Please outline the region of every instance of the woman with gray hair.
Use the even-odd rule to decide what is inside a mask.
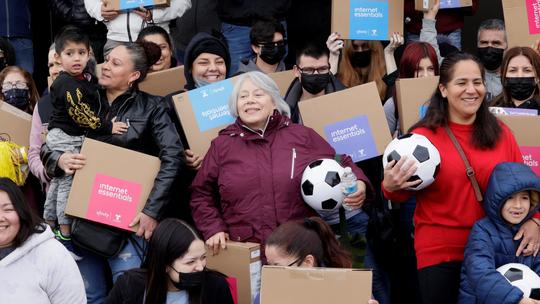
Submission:
[[[250,72],[240,76],[234,87],[229,104],[231,114],[237,118],[236,122],[221,130],[217,138],[213,140],[200,169],[192,185],[192,192],[191,206],[195,223],[208,245],[216,253],[225,246],[225,240],[257,242],[263,244],[272,231],[282,223],[315,214],[303,201],[300,191],[300,184],[303,171],[312,161],[323,158],[335,158],[335,150],[320,136],[310,128],[292,123],[289,117],[289,107],[280,96],[278,88],[271,78],[260,72]],[[342,155],[342,165],[351,167],[358,177],[358,191],[349,197],[352,204],[360,204],[373,194],[368,180],[360,169],[355,166],[350,157]]]

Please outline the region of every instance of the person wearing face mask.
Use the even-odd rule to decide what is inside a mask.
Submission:
[[[126,271],[115,283],[105,302],[107,304],[190,304],[194,303],[209,304],[234,304],[229,286],[223,274],[206,268],[206,250],[204,242],[194,229],[184,222],[177,219],[165,219],[156,228],[150,240],[146,258],[141,268]]]
[[[239,65],[238,74],[251,71],[260,71],[264,73],[271,73],[283,71],[286,69],[283,59],[285,57],[286,51],[285,29],[282,23],[275,20],[260,20],[253,25],[250,32],[251,47],[256,56],[251,59],[248,58],[242,59]]]
[[[498,19],[490,19],[482,22],[479,26],[477,40],[477,53],[478,57],[486,69],[485,82],[487,93],[487,101],[491,101],[503,91],[501,79],[501,64],[503,59],[503,55],[508,46],[504,22]]]
[[[540,93],[538,85],[539,81],[538,75],[540,75],[540,55],[530,47],[514,47],[507,51],[502,62],[501,71],[501,80],[503,84],[503,90],[501,94],[494,98],[491,104],[493,106],[499,107],[518,108],[540,110]]]
[[[37,101],[39,100],[39,95],[35,84],[30,74],[22,68],[15,66],[9,66],[0,71],[0,82],[1,86],[0,99],[21,110],[31,115]]]
[[[309,45],[297,53],[296,64],[293,69],[296,77],[288,88],[284,98],[291,110],[291,120],[295,123],[301,123],[301,119],[298,107],[299,102],[305,100],[346,89],[344,85],[330,72],[329,53],[327,49],[316,45]]]

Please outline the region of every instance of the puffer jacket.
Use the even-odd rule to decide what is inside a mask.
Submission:
[[[218,137],[213,140],[200,169],[192,185],[191,207],[196,225],[206,240],[218,232],[228,232],[231,240],[264,243],[266,239],[277,226],[290,220],[298,219],[315,214],[302,199],[300,188],[301,178],[304,170],[312,161],[323,158],[334,158],[335,150],[320,136],[313,129],[292,123],[291,119],[276,112],[270,118],[265,132],[261,134],[250,130],[239,119],[220,132]],[[358,178],[366,183],[367,198],[372,197],[373,193],[370,183],[361,170],[355,166],[349,156],[343,156],[342,165],[351,167]]]
[[[114,100],[108,110],[107,119],[115,117],[117,121],[128,123],[129,127],[126,133],[119,135],[99,135],[92,133],[88,133],[88,137],[128,149],[159,157],[161,161],[161,166],[148,199],[142,212],[155,219],[160,219],[164,216],[163,212],[170,201],[174,181],[183,169],[184,160],[182,144],[174,125],[171,121],[166,107],[161,105],[161,97],[151,95],[141,91],[133,90],[125,93]],[[51,151],[45,144],[40,155],[49,176],[58,176],[63,174],[62,170],[57,167],[57,162],[62,152]],[[106,96],[106,92],[102,91],[99,96]]]
[[[521,241],[512,240],[522,224],[511,225],[502,218],[501,210],[509,196],[519,191],[530,190],[540,193],[540,179],[525,164],[505,162],[496,166],[491,175],[484,199],[484,206],[486,217],[476,222],[471,231],[465,253],[461,276],[461,281],[459,299],[459,304],[478,303],[493,303],[495,298],[497,303],[516,304],[523,298],[523,292],[509,283],[496,269],[508,263],[520,263],[527,266],[537,273],[540,273],[540,257],[528,256],[514,256]],[[523,223],[533,215],[538,209],[538,195],[531,197],[531,207],[529,213]]]

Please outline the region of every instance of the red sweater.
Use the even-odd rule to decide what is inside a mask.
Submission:
[[[443,128],[439,127],[435,132],[425,128],[417,128],[412,132],[426,136],[435,145],[441,156],[440,170],[434,183],[423,190],[417,192],[405,191],[388,192],[383,186],[384,196],[393,201],[402,202],[416,193],[417,204],[414,217],[415,231],[415,245],[418,269],[451,261],[462,261],[469,233],[474,223],[485,216],[483,206],[476,200],[473,188],[465,172],[465,166],[455,147]],[[498,142],[494,148],[489,150],[483,150],[473,147],[471,142],[473,126],[450,123],[450,127],[461,145],[476,174],[481,190],[485,192],[491,172],[498,163],[507,161],[514,162],[523,162],[519,148],[513,135],[507,126],[502,123],[502,133]]]

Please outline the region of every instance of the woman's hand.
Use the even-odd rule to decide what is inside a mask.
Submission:
[[[152,11],[147,9],[143,6],[142,5],[137,9],[133,10],[134,13],[138,15],[146,21],[148,22],[152,20]]]
[[[421,180],[413,181],[408,183],[408,179],[416,172],[417,167],[415,161],[404,156],[397,162],[394,160],[388,163],[384,169],[384,173],[383,186],[387,191],[392,192],[415,186],[421,183]]]
[[[213,253],[213,255],[217,255],[219,253],[220,249],[226,249],[226,242],[229,238],[229,237],[228,233],[222,232],[218,232],[207,240],[206,241],[206,245],[212,249]]]
[[[129,227],[133,227],[138,224],[139,224],[139,226],[137,230],[136,235],[140,237],[142,236],[147,240],[149,240],[158,223],[155,219],[141,212],[135,217],[135,218],[129,225]]]
[[[334,32],[332,33],[331,33],[327,40],[326,45],[330,52],[329,60],[330,66],[330,71],[335,75],[338,71],[339,57],[341,49],[344,47],[344,42],[341,38],[341,36],[338,32]]]
[[[116,118],[115,116],[112,120],[113,125],[112,130],[112,134],[114,134],[119,135],[124,133],[128,130],[129,126],[125,123],[120,121],[116,122]]]
[[[385,54],[389,54],[394,55],[395,50],[400,46],[404,44],[404,36],[397,32],[395,32],[391,35],[390,39],[390,43],[386,46],[384,50]]]
[[[424,19],[436,20],[436,16],[439,10],[440,6],[440,0],[435,0],[434,4],[433,5],[429,10],[424,12]]]
[[[344,199],[344,203],[349,206],[353,209],[358,209],[362,207],[364,202],[366,198],[366,185],[363,181],[359,180],[358,179],[357,184],[358,190],[355,192],[349,195]]]
[[[540,247],[540,230],[538,225],[534,221],[534,219],[530,219],[524,223],[516,234],[513,240],[518,240],[523,238],[516,252],[516,256],[525,255],[523,256],[537,255]]]
[[[518,304],[540,304],[540,301],[529,298],[522,298]]]
[[[72,175],[74,174],[76,170],[82,169],[86,163],[86,159],[85,155],[68,152],[64,152],[60,157],[58,161],[58,167],[59,167],[68,175]]]
[[[104,21],[109,21],[113,20],[119,15],[119,11],[118,10],[114,10],[110,8],[107,8],[102,2],[101,9],[101,15],[104,19]]]
[[[534,44],[530,47],[539,54],[540,54],[540,40],[536,40]]]
[[[202,164],[202,162],[204,158],[194,154],[192,150],[187,149],[183,152],[185,153],[186,161],[186,165],[191,169],[196,171],[199,170]]]

